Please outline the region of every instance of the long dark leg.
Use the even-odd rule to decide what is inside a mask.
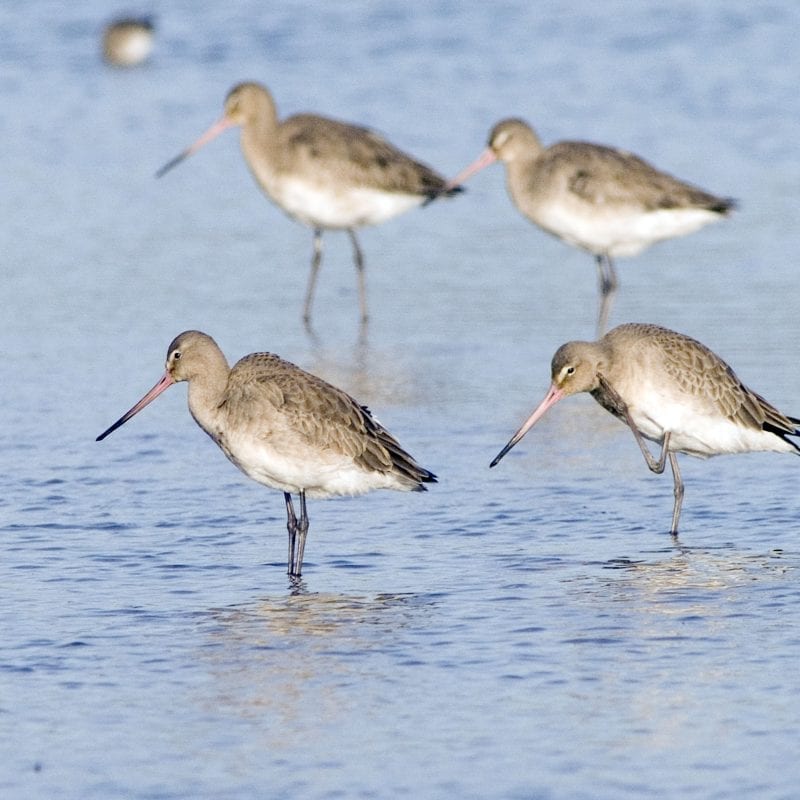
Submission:
[[[671,433],[667,431],[664,435],[660,455],[657,460],[649,450],[643,437],[634,424],[626,404],[613,388],[602,375],[597,375],[603,390],[624,418],[635,438],[650,470],[657,474],[663,474],[668,455],[673,474],[674,484],[674,502],[671,533],[677,535],[678,526],[684,491],[676,454],[668,450]]]
[[[684,486],[681,477],[676,454],[671,452],[669,457],[674,479],[674,504],[671,533],[676,537],[678,533],[678,525],[684,492]]]
[[[291,576],[293,573],[296,541],[298,530],[298,521],[295,514],[290,493],[284,492],[284,497],[286,506],[287,514],[288,546],[288,560],[287,571]]]
[[[629,425],[644,456],[648,466],[651,471],[657,474],[662,474],[665,468],[667,456],[669,454],[671,463],[674,456],[674,453],[668,453],[668,446],[670,438],[670,432],[665,433],[659,458],[657,459],[651,454],[644,439],[635,427],[629,421]]]
[[[313,241],[314,250],[311,263],[311,268],[304,305],[303,319],[307,326],[311,318],[311,312],[318,274],[322,258],[322,229],[314,228]]]
[[[290,574],[298,577],[301,575],[305,544],[309,525],[309,521],[307,513],[305,491],[299,492],[300,502],[300,517],[297,523],[298,542],[296,559],[294,569]]]
[[[677,537],[679,520],[684,492],[684,487],[681,477],[676,453],[668,451],[668,447],[670,439],[670,432],[665,432],[660,456],[658,460],[654,458],[647,447],[641,434],[634,428],[629,419],[629,425],[634,434],[650,470],[658,474],[664,473],[667,455],[668,456],[673,475],[674,505],[670,533]]]
[[[615,413],[623,418],[631,430],[650,469],[657,474],[661,474],[665,467],[670,437],[670,432],[665,432],[660,456],[658,460],[653,457],[649,450],[643,437],[636,427],[625,402],[603,375],[598,373],[597,377],[602,391],[605,396],[604,401],[614,408]]]
[[[612,258],[607,254],[601,254],[596,256],[596,260],[598,268],[601,295],[603,296],[614,293],[618,287],[618,280]]]
[[[597,334],[599,338],[605,333],[613,299],[618,287],[618,281],[615,268],[611,257],[606,254],[598,254],[596,258],[599,279],[600,299],[597,326]]]
[[[350,236],[353,248],[354,261],[357,272],[359,299],[361,318],[362,323],[366,322],[368,318],[365,277],[365,269],[363,255],[358,242],[354,228],[349,228],[348,232]]]

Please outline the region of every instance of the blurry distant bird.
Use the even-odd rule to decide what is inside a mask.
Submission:
[[[138,65],[148,58],[153,49],[154,41],[154,27],[151,18],[122,18],[112,22],[106,27],[103,37],[103,55],[106,62],[113,66],[126,67]]]

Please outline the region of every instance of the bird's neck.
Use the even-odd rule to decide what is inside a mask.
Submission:
[[[200,426],[213,437],[218,426],[216,422],[226,397],[227,386],[230,369],[222,353],[218,352],[210,355],[205,364],[201,373],[189,380],[188,395],[188,403],[191,414]]]
[[[506,178],[508,189],[512,197],[520,206],[524,204],[529,192],[537,187],[533,180],[539,153],[526,152],[517,156],[513,160],[506,162]]]
[[[604,408],[618,418],[625,420],[627,416],[627,406],[625,402],[611,383],[606,378],[602,372],[598,372],[597,379],[597,385],[590,393],[593,398]]]
[[[267,101],[258,107],[257,113],[250,117],[243,127],[241,135],[241,147],[246,160],[251,170],[258,176],[266,172],[273,172],[276,167],[279,150],[278,135],[278,121],[277,112],[274,105],[271,101]]]

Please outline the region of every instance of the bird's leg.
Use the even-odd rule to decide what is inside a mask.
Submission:
[[[624,420],[631,430],[637,442],[650,470],[658,474],[664,473],[670,437],[670,431],[665,432],[660,456],[658,460],[651,454],[642,435],[637,428],[630,414],[627,404],[602,374],[598,373],[597,378],[604,395],[603,404],[607,409]]]
[[[630,415],[627,405],[602,375],[598,374],[598,379],[605,394],[607,402],[614,407],[614,411],[623,417],[633,434],[650,470],[657,474],[663,473],[668,455],[673,474],[674,484],[674,501],[671,534],[677,537],[678,525],[684,492],[684,487],[681,477],[676,454],[668,450],[671,433],[667,431],[664,435],[660,456],[657,460],[649,450],[643,437],[636,427]]]
[[[311,268],[304,305],[303,319],[307,326],[310,323],[313,298],[315,291],[318,273],[322,258],[322,229],[314,228],[313,241],[314,250],[311,263]]]
[[[658,474],[663,473],[668,455],[673,475],[674,487],[674,502],[672,520],[670,532],[673,536],[677,536],[679,520],[684,492],[684,487],[679,470],[676,453],[668,451],[668,447],[670,439],[670,434],[668,430],[664,435],[660,457],[657,461],[650,452],[646,445],[643,437],[633,425],[632,421],[628,418],[628,423],[631,428],[643,454],[650,470]]]
[[[357,273],[359,300],[362,324],[366,322],[368,318],[365,278],[365,269],[363,255],[358,242],[354,228],[347,228],[348,232],[350,236],[353,248],[354,261]]]
[[[613,294],[618,287],[618,280],[612,258],[606,253],[596,255],[596,260],[598,268],[601,295]]]
[[[288,543],[288,560],[287,573],[293,575],[295,552],[295,546],[298,529],[298,521],[295,514],[290,493],[284,491],[284,497],[286,505],[287,515]]]
[[[678,525],[681,509],[684,492],[684,487],[677,461],[677,455],[670,451],[669,457],[674,479],[674,503],[671,532],[672,536],[677,536],[678,532]],[[664,439],[668,439],[668,433]]]
[[[597,254],[596,261],[598,269],[600,296],[600,302],[597,325],[597,336],[602,337],[605,333],[612,304],[618,285],[617,275],[611,257],[607,254]]]
[[[300,500],[300,517],[297,523],[298,544],[297,549],[297,554],[293,572],[291,574],[298,578],[301,574],[305,545],[309,524],[306,506],[306,500],[305,491],[301,490],[299,494]]]
[[[657,460],[650,452],[644,439],[639,432],[634,426],[629,418],[628,423],[646,460],[648,466],[651,471],[657,474],[662,474],[665,468],[670,436],[670,432],[666,432],[662,444],[662,448],[660,456]],[[670,461],[673,465],[673,473],[675,469],[673,461],[673,454],[669,452]]]

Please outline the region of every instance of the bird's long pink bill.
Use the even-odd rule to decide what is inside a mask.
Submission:
[[[499,453],[490,464],[490,468],[496,466],[499,462],[526,434],[546,412],[549,408],[559,401],[564,395],[562,390],[552,385],[542,401]]]
[[[237,124],[237,123],[225,116],[214,124],[192,144],[179,154],[164,165],[155,173],[155,177],[159,178],[190,156],[227,129]]]
[[[150,390],[129,410],[119,419],[95,439],[101,441],[115,430],[121,426],[151,402],[165,390],[175,382],[169,373],[165,373],[156,385]]]
[[[445,185],[443,192],[447,192],[452,190],[464,182],[477,172],[493,163],[497,160],[497,154],[490,148],[486,148],[475,161],[465,168]]]

